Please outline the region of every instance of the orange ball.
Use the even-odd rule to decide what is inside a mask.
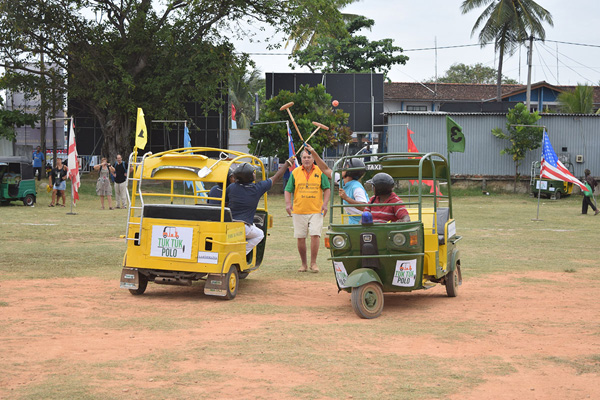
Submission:
[[[339,104],[340,103],[336,100],[333,100],[332,103],[333,107],[337,107]]]

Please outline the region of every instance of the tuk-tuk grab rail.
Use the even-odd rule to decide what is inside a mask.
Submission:
[[[397,258],[400,256],[397,254],[392,254],[384,255],[376,254],[374,255],[367,255],[345,256],[340,256],[330,257],[326,259],[329,260],[339,260],[356,259],[379,258]],[[424,253],[411,252],[407,254],[405,254],[406,257],[423,256],[426,254]]]
[[[439,153],[434,152],[424,153],[415,153],[409,152],[405,153],[377,153],[378,161],[365,161],[365,166],[367,171],[383,171],[390,168],[415,168],[415,165],[399,165],[395,164],[385,165],[381,164],[382,161],[401,161],[413,159],[419,159],[417,179],[419,183],[418,188],[418,196],[410,196],[413,197],[418,197],[418,202],[401,203],[404,205],[418,204],[418,219],[422,221],[422,199],[431,197],[435,200],[438,198],[448,199],[450,213],[449,217],[452,218],[451,185],[448,184],[448,193],[446,196],[437,194],[438,180],[436,173],[435,163],[440,161],[447,166],[448,162],[446,158]],[[345,171],[361,170],[364,169],[360,167],[344,168],[338,168],[350,159],[357,158],[363,159],[372,157],[372,154],[362,155],[344,156],[337,160],[332,169],[332,176],[329,183],[333,185],[333,179],[336,172]],[[425,178],[433,180],[434,190],[433,195],[423,194],[422,182],[423,180],[423,167],[425,162],[430,162],[432,175]],[[331,196],[331,206],[336,208],[340,207],[349,206],[343,204],[337,205],[332,203],[334,196]],[[450,182],[449,168],[447,168],[446,177],[441,178],[447,182]],[[333,213],[330,213],[330,223],[333,224]],[[371,206],[389,205],[389,203],[385,204],[378,203]],[[370,165],[377,165],[381,168],[369,168]],[[434,202],[434,211],[437,211],[437,201]],[[401,180],[411,180],[408,177]]]
[[[222,242],[207,238],[206,240],[207,242],[222,245],[234,245],[247,244],[247,242],[246,241],[240,242]]]

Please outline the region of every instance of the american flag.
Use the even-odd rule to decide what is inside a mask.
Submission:
[[[288,126],[288,133],[287,131],[288,137],[288,142],[289,156],[288,158],[295,156],[296,151],[293,142],[291,132],[289,125]],[[294,167],[289,167],[290,172],[295,168],[299,166],[299,165],[296,158],[294,158]]]
[[[544,130],[543,142],[542,145],[543,149],[541,163],[540,178],[545,178],[573,183],[579,186],[584,191],[588,191],[584,184],[572,175],[566,167],[561,163],[553,149],[546,131]]]

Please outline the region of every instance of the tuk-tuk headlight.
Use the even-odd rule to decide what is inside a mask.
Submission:
[[[345,247],[347,242],[345,237],[341,235],[334,235],[331,241],[332,245],[336,248],[341,248]]]
[[[395,246],[403,246],[406,242],[406,237],[401,233],[397,233],[393,236],[392,240]]]

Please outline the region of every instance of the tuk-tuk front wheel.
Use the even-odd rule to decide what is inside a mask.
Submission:
[[[231,265],[229,270],[226,276],[227,288],[227,292],[225,297],[228,301],[236,297],[239,283],[239,278],[238,271],[236,265]]]
[[[370,319],[377,318],[382,312],[384,304],[384,298],[381,286],[376,282],[370,282],[352,289],[351,296],[351,301],[353,309],[358,316],[365,319]]]
[[[147,287],[148,283],[148,278],[144,275],[138,272],[138,288],[136,289],[129,289],[130,293],[134,295],[142,295],[145,291]]]
[[[31,194],[27,194],[23,200],[23,204],[26,206],[33,206],[35,202],[35,196]]]

